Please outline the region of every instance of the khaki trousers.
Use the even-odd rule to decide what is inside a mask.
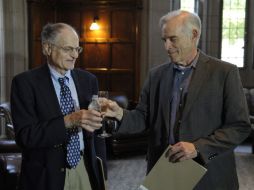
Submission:
[[[81,158],[81,159],[78,164],[76,168],[72,169],[70,169],[66,168],[66,172],[65,181],[64,190],[92,190],[87,172],[84,163],[84,159],[82,155]]]

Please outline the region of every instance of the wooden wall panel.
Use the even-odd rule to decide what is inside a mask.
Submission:
[[[30,10],[30,17],[29,19],[31,23],[31,32],[33,35],[34,40],[39,39],[40,37],[41,31],[43,26],[48,23],[51,22],[55,22],[55,13],[54,9],[50,8],[41,7],[37,4],[32,4]]]
[[[45,57],[43,56],[42,51],[41,42],[39,41],[35,41],[34,43],[33,41],[34,53],[32,56],[33,63],[32,61],[33,68],[34,67],[39,67],[37,66],[41,65],[41,63],[46,61]]]
[[[55,11],[54,9],[49,7],[47,8],[44,6],[40,6],[40,4],[29,4],[28,8],[29,10],[29,19],[28,17],[29,23],[29,67],[32,68],[36,67],[46,62],[46,60],[44,56],[42,56],[42,51],[40,37],[42,29],[44,25],[50,22],[55,22]]]
[[[117,10],[112,12],[112,37],[114,38],[118,38],[131,41],[135,39],[135,12],[128,10]]]
[[[80,27],[80,21],[81,15],[80,11],[76,9],[72,10],[68,10],[64,9],[64,10],[58,12],[57,18],[57,22],[62,22],[70,24],[71,26],[75,28],[79,35],[81,35],[82,31],[82,29]]]
[[[111,68],[118,69],[124,69],[133,70],[134,58],[134,54],[135,48],[133,44],[118,44],[118,43],[112,45],[112,63]]]
[[[56,22],[56,10],[52,7],[44,6],[41,13],[40,14],[41,19],[42,21],[42,25],[40,29],[42,30],[42,27],[48,23],[52,23]]]
[[[40,18],[41,11],[41,7],[37,6],[33,6],[31,9],[30,13],[32,18],[33,23],[31,25],[31,32],[33,35],[33,40],[35,40],[41,37],[40,36],[40,35],[42,27],[41,16]]]
[[[110,64],[110,48],[109,44],[100,44],[94,43],[96,44],[85,44],[84,48],[83,59],[83,67],[86,68],[108,68]]]
[[[99,90],[109,90],[107,91],[111,90],[109,88],[109,84],[108,75],[104,73],[95,73],[95,74],[97,77],[99,85]]]

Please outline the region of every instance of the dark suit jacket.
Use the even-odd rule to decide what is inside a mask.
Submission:
[[[66,151],[64,147],[66,143],[66,131],[63,118],[58,101],[51,78],[48,65],[43,66],[23,73],[16,76],[12,81],[11,98],[11,108],[17,143],[22,149],[22,161],[20,181],[20,189],[29,190],[63,190],[65,177],[66,155]],[[87,108],[93,94],[97,94],[98,88],[97,80],[95,76],[85,71],[74,69],[71,72],[76,87],[80,105],[80,108]],[[98,170],[96,160],[96,155],[94,147],[94,135],[83,130],[85,149],[84,158],[85,156],[85,164],[93,190],[100,190],[98,178]]]
[[[196,68],[193,73],[185,105],[182,116],[179,120],[179,141],[183,141],[192,142],[200,152],[200,157],[199,161],[209,170],[194,189],[204,190],[209,189],[214,190],[218,189],[225,190],[231,190],[238,189],[238,184],[233,149],[249,135],[250,127],[246,102],[241,83],[237,67],[208,56],[200,52]],[[135,110],[129,112],[125,111],[121,126],[118,133],[132,133],[137,132],[145,128],[149,130],[148,151],[147,155],[148,163],[148,172],[149,172],[168,145],[169,138],[170,114],[170,105],[169,105],[173,80],[173,63],[167,63],[152,69],[145,83],[141,94],[139,103]]]

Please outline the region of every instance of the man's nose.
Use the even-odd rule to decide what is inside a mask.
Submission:
[[[73,49],[71,53],[71,56],[74,58],[78,58],[79,54],[78,50],[74,49]]]
[[[168,39],[166,39],[165,44],[165,49],[167,50],[172,48],[173,46],[172,47],[172,42]]]

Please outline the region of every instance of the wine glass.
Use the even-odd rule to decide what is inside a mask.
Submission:
[[[103,117],[102,124],[102,133],[97,135],[102,138],[106,138],[111,136],[111,134],[107,133],[106,130],[107,120],[109,120],[105,117]],[[98,93],[98,97],[100,98],[104,98],[108,99],[109,95],[108,91],[99,91]],[[102,104],[100,105],[101,107],[101,112],[105,112],[107,108],[107,105]]]

